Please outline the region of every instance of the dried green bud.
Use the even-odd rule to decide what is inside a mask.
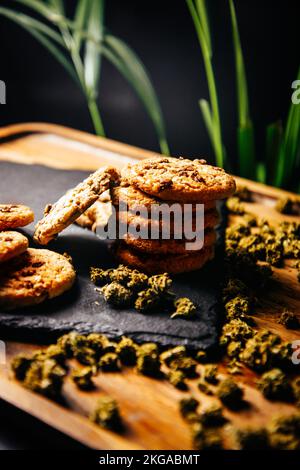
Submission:
[[[32,357],[27,356],[23,354],[19,354],[13,358],[10,365],[13,372],[17,380],[23,381],[32,363]]]
[[[230,341],[234,341],[241,342],[243,345],[247,339],[251,338],[254,334],[254,330],[248,324],[243,321],[236,319],[237,320],[232,320],[228,323],[224,325],[222,332],[222,337],[221,335],[220,342],[221,346],[226,346]]]
[[[234,196],[227,199],[226,204],[227,209],[232,213],[239,215],[243,215],[245,212],[245,206],[243,205],[238,197],[237,197]]]
[[[277,211],[283,214],[287,214],[288,215],[293,213],[293,202],[290,198],[286,197],[281,197],[283,198],[279,198],[276,203],[275,208]]]
[[[201,392],[209,396],[212,396],[214,394],[212,389],[204,382],[202,380],[197,383],[198,388],[200,391]]]
[[[240,354],[242,351],[243,346],[242,346],[241,342],[237,341],[232,341],[228,344],[227,349],[227,355],[231,358],[238,358]]]
[[[279,369],[272,369],[262,375],[260,379],[257,382],[257,387],[267,399],[271,400],[275,400],[290,401],[292,397],[292,388],[285,374]]]
[[[151,353],[153,354],[139,354],[137,360],[137,371],[142,374],[148,376],[156,378],[161,378],[162,374],[160,370],[160,362],[157,354]]]
[[[149,287],[153,289],[159,293],[165,293],[171,286],[172,285],[172,281],[167,272],[163,274],[154,275],[150,277],[149,276],[148,283]]]
[[[239,387],[239,385],[231,379],[227,378],[222,381],[217,387],[216,394],[223,404],[229,408],[233,409],[239,406],[242,400],[243,396],[243,389]]]
[[[61,389],[63,384],[63,380],[66,375],[66,370],[58,364],[55,360],[51,359],[40,360],[33,361],[25,376],[24,382],[23,383],[25,387],[33,391],[46,396],[53,399],[58,399],[61,394]]]
[[[137,347],[136,343],[134,343],[132,339],[126,337],[122,337],[121,341],[118,344],[116,349],[116,353],[120,359],[121,363],[127,366],[132,366],[136,364],[137,358],[137,351],[138,347]]]
[[[280,416],[274,417],[271,423],[270,428],[270,433],[292,434],[298,437],[300,437],[300,413],[293,413],[293,414],[285,416]]]
[[[111,280],[110,275],[113,270],[111,269],[105,270],[101,268],[91,267],[90,270],[90,276],[91,280],[94,284],[98,286],[102,286],[110,282]]]
[[[160,360],[168,366],[170,366],[170,365],[173,360],[181,358],[186,356],[187,355],[187,351],[185,346],[177,346],[175,347],[167,350],[161,353],[160,358]]]
[[[261,450],[269,448],[269,438],[266,429],[262,428],[255,428],[257,429],[249,428],[238,430],[236,434],[239,445],[242,450]]]
[[[152,343],[148,342],[150,343],[144,343],[138,347],[138,354],[139,356],[144,355],[149,355],[153,354],[157,356],[158,356],[159,352],[159,348],[157,344],[156,343]]]
[[[101,291],[106,301],[115,307],[120,308],[124,308],[130,306],[133,299],[133,295],[131,291],[120,284],[120,283],[113,281],[113,282],[102,287]]]
[[[187,417],[190,413],[194,413],[196,412],[199,405],[199,401],[193,397],[191,396],[187,396],[189,397],[182,398],[179,403],[179,409],[181,414],[184,418]]]
[[[192,436],[193,444],[194,449],[199,450],[218,450],[222,449],[222,439],[220,434],[218,430],[214,428],[210,428],[206,429],[203,427],[201,423],[194,423],[191,427]]]
[[[280,316],[279,320],[278,318],[278,323],[283,325],[288,329],[299,329],[300,327],[300,322],[296,314],[293,312],[286,310],[284,310]]]
[[[223,411],[222,407],[218,404],[217,403],[213,403],[208,407],[204,410],[202,412],[200,415],[201,421],[204,426],[212,427],[216,426],[220,426],[224,424],[226,422],[226,418],[223,415]]]
[[[73,381],[79,389],[84,390],[86,391],[91,390],[94,388],[94,384],[92,380],[92,377],[94,374],[93,368],[89,367],[83,367],[85,368],[77,369],[73,370],[72,373],[71,377]]]
[[[225,309],[227,313],[227,317],[229,320],[236,319],[238,318],[247,316],[250,312],[251,311],[249,299],[247,297],[237,296],[230,300],[225,304]]]
[[[178,357],[177,359],[173,359],[170,363],[170,368],[174,370],[179,370],[183,372],[188,378],[193,378],[197,376],[196,370],[197,362],[193,359],[189,357]]]
[[[139,291],[137,298],[135,302],[135,309],[140,312],[146,313],[151,311],[158,307],[159,304],[161,299],[160,295],[157,291],[152,288],[149,288],[140,292]]]
[[[204,366],[204,372],[203,377],[205,381],[211,384],[215,384],[218,383],[217,375],[218,371],[217,366],[213,364],[208,364]]]
[[[241,372],[241,363],[235,358],[234,358],[228,363],[227,367],[227,371],[232,375],[240,374]]]
[[[119,371],[120,369],[119,361],[118,359],[118,355],[114,353],[106,353],[101,357],[99,362],[99,366],[103,372],[110,372]]]
[[[225,303],[234,298],[238,296],[240,296],[244,298],[249,298],[250,296],[249,288],[241,280],[234,278],[230,278],[227,282],[227,283],[223,290],[223,302]]]
[[[177,388],[181,390],[187,390],[187,386],[185,382],[186,375],[181,371],[179,370],[174,370],[172,369],[168,372],[167,377],[170,384]]]
[[[91,421],[106,429],[112,430],[118,432],[122,431],[123,427],[119,411],[118,405],[116,401],[110,397],[106,396],[107,397],[102,397],[98,399],[97,404],[95,409],[90,416]]]
[[[188,319],[194,317],[194,316],[196,312],[196,307],[194,304],[190,299],[186,298],[179,298],[174,303],[176,310],[171,316],[171,318],[183,318]]]

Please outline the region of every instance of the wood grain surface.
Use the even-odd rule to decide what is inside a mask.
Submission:
[[[58,405],[21,387],[11,376],[8,365],[10,358],[18,352],[29,352],[41,346],[7,342],[7,364],[0,367],[0,397],[86,445],[95,449],[177,449],[191,449],[191,440],[188,426],[181,417],[178,410],[178,400],[186,394],[177,390],[165,381],[160,381],[138,375],[130,369],[117,373],[101,373],[96,379],[96,389],[91,392],[79,392],[68,378],[63,390],[65,406]],[[16,125],[0,129],[0,160],[32,164],[42,164],[57,168],[93,170],[107,163],[123,166],[126,162],[159,154],[55,125],[33,124]],[[255,314],[258,328],[267,328],[288,341],[300,339],[299,331],[289,330],[277,323],[278,317],[285,306],[300,316],[300,287],[292,261],[287,261],[283,268],[275,268],[273,287],[266,291]],[[274,415],[284,415],[296,410],[292,405],[265,400],[255,386],[257,375],[244,366],[241,374],[234,377],[244,389],[248,406],[241,411],[223,413],[231,420],[223,429],[224,443],[225,448],[237,448],[233,436],[233,427],[258,426],[267,424]],[[275,211],[274,207],[277,197],[293,195],[284,191],[237,178],[238,184],[246,184],[253,194],[254,203],[246,203],[248,211],[266,219],[275,224],[283,220],[300,222],[300,216],[284,216]],[[104,394],[109,394],[119,402],[122,416],[126,425],[125,433],[121,435],[101,429],[88,420],[88,416],[95,405],[97,398]],[[215,397],[207,397],[197,389],[195,381],[189,381],[190,390],[200,401],[202,408],[215,401]],[[226,358],[218,364],[220,375],[226,374]],[[237,216],[231,216],[229,223],[234,223]],[[299,366],[295,366],[295,374],[299,375]],[[202,366],[198,365],[200,375]]]

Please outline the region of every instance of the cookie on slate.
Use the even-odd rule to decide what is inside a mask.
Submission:
[[[193,241],[170,239],[172,240],[159,240],[145,239],[137,238],[132,235],[128,233],[123,238],[125,244],[131,247],[135,250],[151,254],[183,254],[188,253],[195,252],[195,250],[191,248],[187,249],[187,243],[191,243]],[[203,248],[214,245],[216,238],[216,234],[215,230],[209,229],[205,231],[204,238]]]
[[[142,208],[146,208],[149,212],[153,206],[153,205],[168,204],[168,205],[179,204],[183,207],[182,203],[173,201],[161,200],[149,195],[133,186],[126,186],[122,185],[112,189],[112,203],[117,207],[121,202],[123,205],[127,205],[129,211],[138,211]],[[212,200],[212,201],[203,202],[205,211],[212,209],[216,207],[216,202]],[[193,204],[192,210],[195,210],[195,204]],[[196,203],[201,204],[200,200]],[[186,207],[185,210],[190,209]]]
[[[169,255],[167,256],[142,253],[132,249],[122,243],[119,243],[115,250],[115,255],[118,261],[123,264],[128,265],[139,270],[150,274],[153,273],[162,273],[167,272],[171,274],[177,274],[197,270],[201,268],[210,260],[214,257],[214,247],[207,247],[202,250],[193,252],[192,254],[174,255]]]
[[[153,230],[159,230],[160,235],[163,230],[169,230],[172,237],[177,236],[182,238],[183,225],[182,223],[177,226],[171,221],[170,223],[155,219],[147,218],[133,214],[129,212],[117,212],[119,221],[124,226],[125,230],[127,225],[129,225],[132,227],[140,227],[141,232],[149,231],[149,238],[151,233],[150,228]],[[220,216],[217,210],[213,209],[204,213],[204,229],[213,228],[220,222]],[[195,219],[196,218],[192,217],[192,230],[196,229]]]
[[[142,160],[135,164],[129,164],[122,170],[122,177],[125,182],[134,186],[144,192],[165,200],[172,200],[186,202],[208,201],[226,198],[234,193],[236,187],[234,179],[223,170],[223,169],[206,164],[204,160],[197,160],[181,159],[169,157],[158,157]]]
[[[0,307],[9,310],[38,304],[49,298],[49,299],[60,295],[72,287],[76,275],[73,267],[66,257],[60,254],[44,249],[35,249],[29,248],[26,252],[4,264],[0,265]]]
[[[4,230],[8,230],[16,228],[23,227],[33,222],[34,218],[34,214],[32,210],[28,207],[24,205],[4,204],[0,204],[0,231]]]
[[[2,263],[21,254],[27,250],[28,246],[28,239],[23,235],[18,232],[12,231],[4,231],[0,233],[0,263]]]
[[[119,175],[118,170],[113,167],[106,167],[98,170],[92,174],[86,179],[74,188],[70,190],[63,196],[52,206],[46,206],[44,218],[37,223],[34,238],[39,244],[45,245],[57,236],[57,234],[70,225],[94,203],[96,202],[99,196],[110,188],[114,183],[118,183],[119,179]]]

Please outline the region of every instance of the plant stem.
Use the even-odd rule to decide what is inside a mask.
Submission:
[[[101,117],[96,101],[93,99],[89,99],[88,102],[88,106],[90,114],[94,127],[95,131],[98,136],[102,136],[105,137],[105,133]]]

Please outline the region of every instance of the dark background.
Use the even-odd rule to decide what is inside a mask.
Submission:
[[[198,98],[208,98],[206,81],[201,54],[192,22],[184,0],[154,0],[150,2],[138,0],[108,0],[106,8],[106,24],[112,32],[128,42],[142,59],[149,72],[161,103],[166,122],[169,143],[173,154],[190,156],[207,155],[212,159],[212,152],[198,105]],[[299,1],[237,0],[236,6],[248,77],[251,111],[258,135],[258,146],[262,155],[265,126],[272,121],[285,117],[290,103],[291,83],[295,79],[299,65]],[[1,46],[0,79],[7,83],[7,104],[0,107],[0,125],[26,121],[43,121],[61,124],[92,132],[93,130],[84,98],[63,69],[29,34],[8,20],[0,17],[0,42]],[[127,82],[108,63],[103,63],[99,102],[107,135],[111,138],[150,149],[158,150],[156,136],[149,118]],[[235,80],[228,4],[226,0],[209,0],[208,4],[214,41],[214,60],[223,124],[224,138],[228,151],[235,154],[235,127],[236,123]],[[80,448],[81,446],[10,406],[0,402],[0,421],[4,424],[0,428],[0,449],[31,448]],[[66,3],[71,13],[75,2],[70,0]],[[13,1],[0,2],[11,6]]]
[[[116,35],[127,41],[142,59],[149,72],[161,103],[166,122],[168,138],[172,154],[191,156],[207,155],[211,160],[212,152],[198,105],[199,98],[208,97],[206,80],[201,53],[191,19],[184,0],[154,0],[150,2],[134,0],[109,0],[106,5],[106,26]],[[291,97],[291,82],[295,80],[299,64],[299,2],[291,0],[277,2],[265,0],[237,0],[236,7],[248,77],[251,111],[257,132],[260,155],[263,151],[265,125],[286,116]],[[83,95],[56,60],[25,31],[8,20],[0,17],[1,62],[0,79],[5,80],[7,85],[7,104],[0,107],[0,125],[28,121],[44,121],[62,124],[91,132],[93,129]],[[112,66],[104,61],[102,72],[99,102],[107,136],[111,138],[153,150],[158,150],[156,136],[151,122],[133,90]],[[235,135],[236,113],[234,64],[232,48],[228,0],[209,0],[208,4],[214,43],[214,60],[222,118],[225,143],[230,154],[235,154]],[[71,13],[76,2],[70,0],[66,2]],[[12,0],[0,3],[12,5]]]

